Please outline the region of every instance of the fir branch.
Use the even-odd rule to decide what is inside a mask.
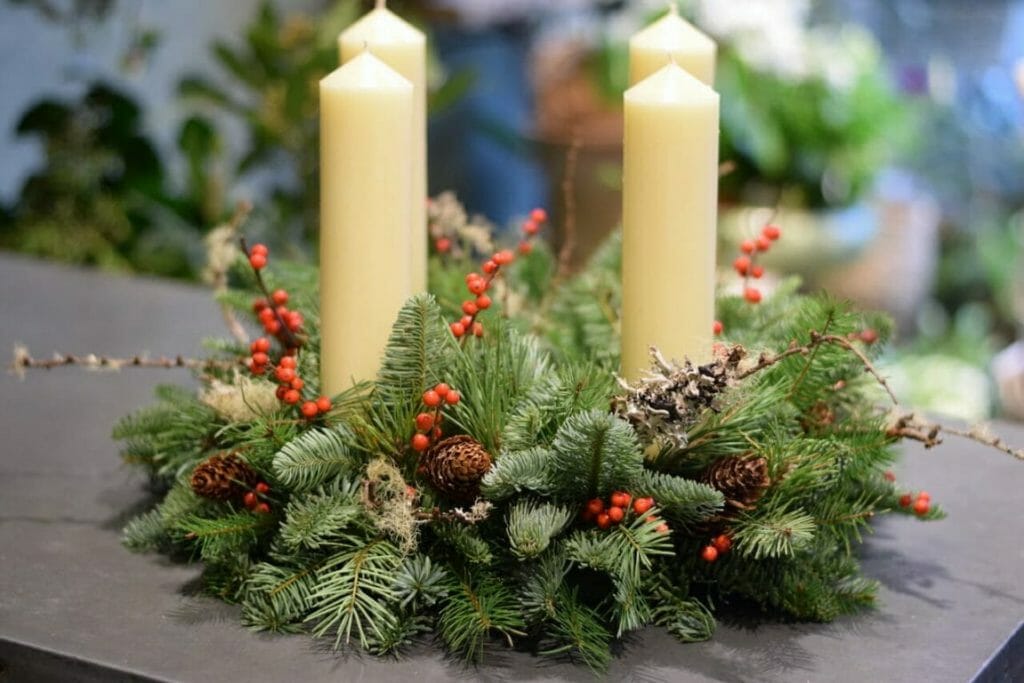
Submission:
[[[473,526],[467,526],[452,522],[442,522],[431,527],[440,540],[453,549],[466,561],[472,564],[483,565],[493,564],[494,558],[490,547],[482,537],[478,529]]]
[[[399,604],[403,609],[431,607],[446,596],[451,584],[451,578],[447,568],[434,563],[428,555],[417,554],[405,558],[394,576],[394,588]]]
[[[362,647],[370,648],[374,642],[384,639],[386,633],[394,629],[396,619],[393,607],[397,595],[393,587],[393,576],[402,559],[402,553],[388,541],[381,539],[367,540],[362,537],[351,537],[350,542],[352,547],[337,554],[326,561],[318,573],[316,587],[310,597],[312,610],[307,619],[314,623],[313,634],[321,637],[331,632],[335,633],[334,646],[349,645],[354,635]]]
[[[722,509],[724,505],[724,498],[721,492],[697,481],[645,469],[634,489],[639,493],[654,498],[658,506],[664,510],[667,516],[682,524],[693,524],[706,520]]]
[[[341,484],[303,496],[293,496],[285,510],[285,519],[281,526],[279,537],[281,544],[292,550],[304,549],[315,550],[325,546],[331,546],[347,527],[361,517],[363,508],[359,500],[359,484],[354,482],[342,482]]]
[[[470,576],[450,582],[448,596],[438,616],[438,631],[448,647],[468,661],[479,662],[482,658],[486,639],[494,634],[502,635],[510,648],[514,643],[513,636],[522,635],[524,624],[514,596],[501,582],[487,575]]]
[[[757,513],[739,518],[733,527],[732,537],[735,544],[735,550],[744,557],[755,560],[767,558],[792,557],[796,551],[807,546],[814,537],[817,526],[813,517],[801,510],[790,511],[783,508],[767,513]]]
[[[535,558],[546,550],[554,537],[561,533],[574,517],[574,512],[568,508],[545,503],[534,503],[527,501],[520,501],[510,508],[507,518],[507,532],[512,553],[521,559]]]
[[[361,463],[353,454],[349,445],[355,438],[344,425],[337,425],[331,429],[319,428],[311,429],[285,444],[273,458],[273,468],[276,475],[283,483],[297,490],[309,490],[328,480],[357,472],[361,467]]]
[[[259,563],[253,568],[242,587],[242,621],[253,629],[284,633],[297,631],[312,603],[312,597],[317,585],[317,571],[323,564],[323,559],[296,566],[271,562]]]
[[[589,497],[604,495],[616,490],[629,490],[643,474],[643,457],[635,433],[629,424],[608,413],[595,410],[571,416],[566,420],[553,440],[552,448],[554,455],[550,462],[551,480],[555,494],[563,500],[576,501]]]
[[[539,654],[546,656],[566,655],[572,660],[580,660],[596,673],[606,672],[612,657],[610,645],[613,636],[604,625],[597,611],[581,602],[575,590],[571,590],[563,586],[557,597],[557,608],[550,617],[548,630],[545,634]]]
[[[264,534],[274,528],[275,520],[270,514],[260,514],[247,511],[239,511],[212,518],[189,515],[177,522],[176,530],[182,540],[195,544],[204,560],[215,560],[248,553]]]
[[[548,495],[554,486],[548,470],[553,456],[550,451],[542,448],[532,448],[532,449],[504,454],[498,457],[482,481],[481,492],[486,498],[493,500],[503,500],[525,491],[530,491],[543,495]]]
[[[711,638],[714,633],[716,624],[714,617],[708,608],[695,599],[684,599],[665,587],[661,587],[656,593],[655,603],[652,610],[652,616],[654,623],[663,627],[680,641],[686,643],[705,641]]]

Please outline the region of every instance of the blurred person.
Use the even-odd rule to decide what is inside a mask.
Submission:
[[[586,0],[421,0],[434,29],[434,44],[448,74],[467,72],[473,79],[468,92],[432,120],[430,134],[430,193],[453,188],[471,213],[480,213],[501,227],[534,207],[548,205],[548,180],[538,153],[531,141],[534,130],[534,92],[529,77],[530,54],[536,30],[542,22],[585,11],[602,3]]]

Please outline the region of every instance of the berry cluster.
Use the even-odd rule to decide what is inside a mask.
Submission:
[[[703,560],[709,563],[716,562],[720,555],[724,555],[731,550],[733,543],[731,538],[728,534],[723,533],[712,539],[710,544],[703,547],[700,555]]]
[[[519,253],[525,255],[531,253],[534,247],[533,239],[540,231],[548,219],[548,215],[545,209],[539,208],[532,210],[528,219],[524,221],[522,228],[523,236],[519,243],[518,248]]]
[[[243,501],[245,507],[251,511],[266,514],[270,513],[271,509],[268,503],[260,498],[266,498],[270,490],[269,485],[265,482],[261,481],[252,489],[244,494]]]
[[[581,517],[584,521],[593,522],[601,529],[605,530],[616,524],[623,522],[627,517],[644,515],[654,507],[655,503],[653,498],[647,497],[639,497],[635,498],[629,493],[618,491],[610,495],[607,505],[603,499],[599,498],[592,499],[586,503],[581,513]],[[656,528],[658,532],[666,534],[669,530],[669,526],[662,521]],[[660,519],[654,515],[649,515],[645,521],[655,522]]]
[[[435,387],[424,392],[422,396],[422,403],[428,409],[421,412],[416,416],[415,421],[416,432],[411,440],[411,445],[414,450],[421,453],[429,449],[431,445],[441,437],[442,433],[441,424],[443,420],[443,410],[446,405],[454,406],[460,402],[461,396],[459,392],[443,383],[439,383]]]
[[[295,349],[288,348],[275,364],[270,359],[271,342],[265,337],[260,337],[250,344],[251,355],[247,363],[253,374],[260,376],[267,374],[269,368],[272,372],[272,377],[279,385],[276,392],[277,398],[287,405],[296,405],[300,403],[305,382],[298,374]],[[330,411],[332,404],[328,397],[321,396],[315,400],[307,400],[301,404],[300,409],[305,418],[314,419],[319,415]]]
[[[900,506],[906,508],[910,507],[916,515],[923,516],[927,514],[931,508],[930,504],[931,500],[930,494],[926,491],[922,490],[915,495],[909,492],[902,495],[899,500]]]
[[[260,272],[268,265],[269,251],[265,244],[255,244],[250,250],[242,239],[242,248],[247,257],[252,268],[258,285],[265,296],[256,299],[253,304],[254,311],[267,334],[276,337],[285,349],[297,349],[302,345],[303,339],[302,334],[304,322],[302,314],[287,307],[289,295],[285,289],[277,289],[271,293],[267,288]]]
[[[762,228],[761,233],[756,239],[747,239],[741,242],[740,247],[741,254],[734,260],[733,267],[744,280],[743,285],[744,297],[749,303],[756,304],[762,301],[762,292],[758,288],[751,285],[751,279],[760,279],[764,274],[764,268],[756,262],[759,254],[769,251],[773,243],[781,238],[782,233],[780,228],[773,224],[767,224]]]

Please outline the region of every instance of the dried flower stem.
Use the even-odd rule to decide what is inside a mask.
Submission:
[[[242,200],[238,203],[232,216],[225,225],[226,231],[225,238],[227,242],[232,242],[248,219],[253,207],[251,202]],[[231,307],[226,304],[221,304],[220,309],[226,326],[231,335],[240,343],[247,344],[249,340],[249,336],[244,327],[239,321]],[[206,274],[213,290],[216,294],[220,294],[228,290],[228,267],[213,267],[212,263]]]

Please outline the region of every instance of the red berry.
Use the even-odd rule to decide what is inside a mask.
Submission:
[[[751,265],[751,259],[747,256],[739,256],[734,261],[733,266],[739,275],[746,276]]]
[[[607,509],[607,515],[612,523],[617,523],[621,522],[624,517],[624,512],[622,507],[617,506],[613,505]]]
[[[470,292],[476,295],[480,295],[487,291],[489,285],[484,279],[475,279],[468,284],[467,287]]]
[[[473,335],[479,338],[484,336],[484,329],[483,325],[479,322],[475,322],[472,327],[472,331]]]
[[[282,383],[290,383],[296,376],[294,369],[282,366],[280,366],[275,371],[275,378]]]
[[[533,249],[533,244],[527,241],[521,241],[518,246],[519,253],[523,255],[527,255],[531,253]]]
[[[312,401],[307,401],[301,405],[301,411],[304,416],[309,419],[316,417],[319,411],[316,403]]]
[[[449,392],[452,388],[447,384],[442,382],[435,385],[433,390],[443,399]]]
[[[283,368],[289,368],[294,369],[296,366],[296,358],[288,356],[284,356],[278,361],[278,365]]]
[[[471,326],[473,320],[472,316],[467,315],[462,317],[459,321],[463,327],[463,328],[467,328]]]
[[[485,273],[489,274],[493,274],[498,268],[498,264],[492,260],[487,260],[483,265],[483,269]]]
[[[283,289],[278,288],[274,291],[271,296],[272,299],[275,304],[280,306],[284,305],[288,302],[289,296],[287,292]]]
[[[640,515],[645,513],[653,507],[654,499],[647,497],[649,498],[638,498],[633,501],[633,509],[636,514]]]
[[[913,499],[910,493],[907,493],[902,495],[899,499],[899,505],[902,507],[909,507],[913,501]]]
[[[297,311],[291,311],[285,318],[288,328],[292,331],[297,331],[301,329],[304,323],[304,319],[301,313]]]
[[[718,559],[719,551],[712,545],[708,545],[703,548],[701,554],[701,558],[705,561],[709,563],[713,563]]]
[[[423,403],[429,407],[438,407],[441,403],[442,399],[439,393],[435,390],[428,390],[423,394],[422,399]]]
[[[299,391],[295,389],[286,389],[282,398],[283,401],[288,404],[291,405],[297,404],[301,399],[301,395]]]
[[[896,482],[896,476],[894,472],[890,470],[886,470],[884,474],[885,480],[892,482]]]
[[[621,507],[624,508],[629,506],[632,497],[627,493],[618,491],[612,493],[610,497],[610,501],[613,506]]]
[[[465,326],[460,322],[451,323],[450,328],[452,333],[456,338],[460,338],[464,336],[465,332]]]
[[[422,432],[430,431],[434,425],[434,416],[428,413],[420,413],[415,420],[417,429]]]
[[[297,377],[290,382],[290,388],[296,390],[301,390],[304,386],[304,381],[301,377]]]
[[[259,503],[256,493],[251,491],[245,493],[243,500],[245,507],[251,509],[255,507]]]
[[[714,335],[720,335],[724,330],[724,324],[720,321],[717,320],[713,322],[713,331],[712,329]]]
[[[254,352],[258,352],[265,353],[269,352],[271,345],[269,340],[263,337],[259,337],[251,345],[251,350]]]
[[[259,376],[265,374],[266,370],[266,366],[260,365],[251,365],[250,368],[252,374]]]
[[[751,254],[755,251],[757,247],[756,243],[752,240],[743,240],[740,245],[740,249],[743,253],[747,254]]]
[[[265,482],[260,482],[256,484],[255,489],[257,493],[263,495],[267,494],[270,490],[269,485]]]
[[[484,294],[481,295],[476,298],[476,305],[480,310],[484,310],[488,309],[492,305],[492,301],[490,297]]]
[[[540,229],[540,227],[538,223],[532,220],[527,220],[529,221],[525,221],[522,227],[524,233],[528,235],[536,235]]]
[[[270,320],[264,324],[264,329],[267,333],[275,336],[279,333],[281,329],[281,325],[279,321],[275,320]]]
[[[267,307],[263,307],[259,312],[257,316],[261,323],[266,324],[276,319],[275,314],[272,308]]]
[[[438,252],[443,253],[447,253],[451,249],[452,243],[450,239],[446,237],[443,237],[436,240],[435,245]]]
[[[762,299],[762,294],[759,289],[753,287],[749,287],[745,289],[744,298],[750,303],[754,304],[759,303]]]
[[[762,235],[772,241],[778,240],[781,236],[781,230],[778,226],[771,224],[765,226],[762,230]]]
[[[512,251],[507,250],[503,250],[496,253],[491,259],[500,266],[511,264],[516,259]]]
[[[447,404],[451,405],[455,405],[459,403],[461,399],[459,392],[454,390],[450,390],[446,395],[444,399]]]
[[[437,440],[441,438],[443,433],[441,428],[439,426],[435,426],[432,435],[435,440]]]
[[[417,497],[418,493],[417,489],[411,485],[407,485],[406,490],[406,494],[408,498],[413,499]]]
[[[657,526],[655,530],[659,533],[663,534],[669,532],[669,527],[666,523],[662,523]]]
[[[760,279],[764,274],[764,267],[760,265],[753,265],[750,271],[751,276],[756,279]]]
[[[597,515],[604,511],[605,506],[603,500],[599,498],[594,498],[587,502],[586,509],[593,515]]]
[[[324,396],[317,397],[316,404],[319,412],[324,413],[329,412],[332,407],[332,402],[328,397]]]
[[[930,508],[930,501],[926,499],[922,498],[918,498],[913,505],[913,510],[916,515],[920,516],[924,516],[929,512]]]
[[[478,313],[479,309],[476,303],[472,301],[467,300],[462,303],[462,310],[464,314],[470,316],[474,316]]]
[[[720,553],[726,553],[732,548],[732,539],[726,534],[720,534],[713,539],[712,544]]]
[[[428,436],[424,434],[418,433],[412,437],[411,442],[412,447],[415,451],[420,452],[426,451],[430,445],[430,440]]]
[[[604,529],[608,529],[611,524],[611,520],[610,516],[606,513],[601,513],[596,516],[596,523],[599,528]]]
[[[545,223],[548,219],[548,215],[545,209],[541,208],[536,208],[531,211],[530,218],[533,221],[537,223]]]
[[[269,361],[269,356],[265,353],[261,352],[257,352],[252,355],[252,363],[255,365],[266,365]]]
[[[257,513],[264,514],[270,514],[270,506],[266,502],[262,502],[257,505],[255,509]]]
[[[465,281],[467,285],[472,282],[476,280],[482,279],[479,273],[471,272],[465,277]]]
[[[284,401],[286,392],[290,389],[286,386],[283,385],[276,388],[275,394],[278,399]]]
[[[250,250],[250,254],[260,254],[266,257],[269,253],[269,249],[265,244],[261,243],[257,243],[252,246]]]
[[[860,340],[866,344],[871,345],[878,341],[878,333],[874,329],[868,328],[860,332],[859,336]]]
[[[917,500],[925,500],[930,502],[931,498],[930,494],[926,491],[922,490],[917,495]]]
[[[771,247],[771,240],[761,235],[756,241],[756,246],[758,251],[763,252],[767,252]]]
[[[262,269],[266,266],[267,262],[267,256],[260,254],[252,254],[249,260],[251,265],[253,269],[258,271]]]

